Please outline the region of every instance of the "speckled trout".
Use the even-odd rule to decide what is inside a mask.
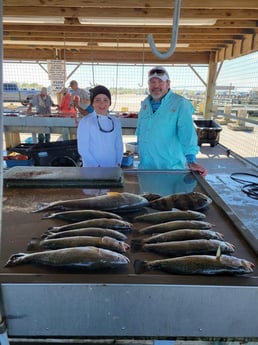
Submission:
[[[138,232],[141,234],[147,234],[162,233],[175,230],[184,229],[211,229],[213,225],[212,223],[194,220],[179,220],[177,221],[172,221],[155,225],[152,225],[147,227],[141,228]]]
[[[40,204],[38,208],[34,212],[53,209],[68,210],[93,209],[97,210],[112,211],[130,211],[139,209],[148,205],[148,200],[142,196],[131,193],[125,193],[111,192],[104,195],[97,196],[79,199],[65,200],[61,200],[49,203]]]
[[[114,252],[109,250],[90,246],[84,247],[78,247],[61,249],[46,251],[38,252],[30,254],[20,253],[15,254],[10,257],[5,266],[8,267],[24,264],[35,264],[49,266],[69,268],[101,269],[114,267],[126,265],[129,263],[129,259],[125,256],[119,253]]]
[[[76,229],[81,228],[95,227],[100,228],[106,228],[110,229],[119,230],[119,232],[121,232],[125,233],[133,230],[133,224],[129,223],[129,222],[117,219],[109,218],[99,218],[97,219],[92,219],[84,221],[69,224],[57,227],[51,227],[47,230],[49,230],[52,232],[57,232]]]
[[[43,215],[42,219],[54,219],[52,218],[60,219],[64,220],[68,222],[78,222],[91,219],[102,218],[107,218],[118,219],[122,220],[122,217],[114,213],[104,211],[94,210],[75,210],[73,211],[66,211],[54,213],[47,213]]]
[[[156,212],[140,215],[134,218],[134,221],[139,222],[145,222],[154,224],[158,224],[170,221],[179,220],[202,220],[206,218],[206,215],[200,212],[192,211],[191,210],[183,211],[179,210],[175,211],[170,210],[172,211],[166,211]]]
[[[233,253],[235,249],[234,245],[230,243],[218,240],[213,240],[199,239],[197,240],[177,241],[154,243],[141,243],[138,241],[131,240],[131,247],[133,251],[139,250],[148,251],[152,251],[164,255],[176,257],[177,256],[181,256],[197,254],[211,254],[216,253],[220,246],[221,253],[228,254]]]
[[[53,239],[48,239],[42,240],[34,238],[28,244],[27,249],[28,251],[43,250],[59,249],[66,248],[86,246],[92,246],[100,248],[108,249],[120,253],[124,253],[131,247],[126,243],[107,236],[102,237],[86,236],[76,236],[74,237],[69,237]]]
[[[145,261],[135,260],[134,264],[135,274],[143,273],[149,270],[159,270],[174,274],[187,274],[192,275],[196,274],[201,275],[214,275],[223,274],[236,275],[252,273],[254,268],[254,264],[246,260],[232,256],[224,255],[219,256],[197,255],[193,255],[187,256],[160,260],[150,261]]]

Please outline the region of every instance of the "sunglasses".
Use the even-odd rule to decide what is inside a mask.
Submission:
[[[107,117],[112,123],[112,128],[110,130],[106,130],[101,127],[99,120],[99,116],[97,116],[97,119],[98,127],[101,132],[108,133],[113,132],[114,128],[114,122],[112,118],[108,116]]]
[[[153,69],[149,71],[148,75],[150,76],[154,74],[158,74],[156,75],[161,76],[166,75],[166,72],[164,70],[160,69]]]

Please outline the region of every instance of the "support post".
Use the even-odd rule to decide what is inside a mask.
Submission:
[[[213,106],[213,102],[215,93],[215,89],[217,74],[217,64],[215,61],[215,54],[211,52],[209,62],[208,81],[206,91],[206,96],[203,115],[205,119],[210,119],[212,114]]]

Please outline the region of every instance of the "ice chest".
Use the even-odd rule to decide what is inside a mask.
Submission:
[[[13,159],[9,159],[5,160],[5,161],[7,168],[9,168],[17,166],[33,166],[34,162],[34,160],[32,159],[25,160]]]
[[[220,132],[222,130],[221,126],[217,124],[214,120],[194,120],[194,123],[198,138],[198,146],[200,146],[204,143],[209,143],[211,147],[213,147],[218,144],[219,140]]]
[[[77,149],[77,140],[66,140],[64,141],[60,141],[41,144],[31,144],[23,143],[10,149],[10,151],[16,152],[27,155],[28,157],[33,159],[35,163],[35,166],[80,166],[80,156]]]

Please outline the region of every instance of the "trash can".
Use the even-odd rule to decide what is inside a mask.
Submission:
[[[77,147],[77,140],[66,140],[64,141],[60,141],[41,144],[29,144],[23,143],[16,146],[10,149],[9,151],[16,152],[26,155],[30,158],[34,160],[34,166],[63,166],[67,167],[72,166],[81,166],[81,158],[78,152]]]
[[[198,146],[200,146],[204,143],[209,143],[211,147],[213,147],[218,144],[219,140],[220,132],[222,129],[222,127],[212,120],[194,120],[194,123],[196,130],[198,138]]]

